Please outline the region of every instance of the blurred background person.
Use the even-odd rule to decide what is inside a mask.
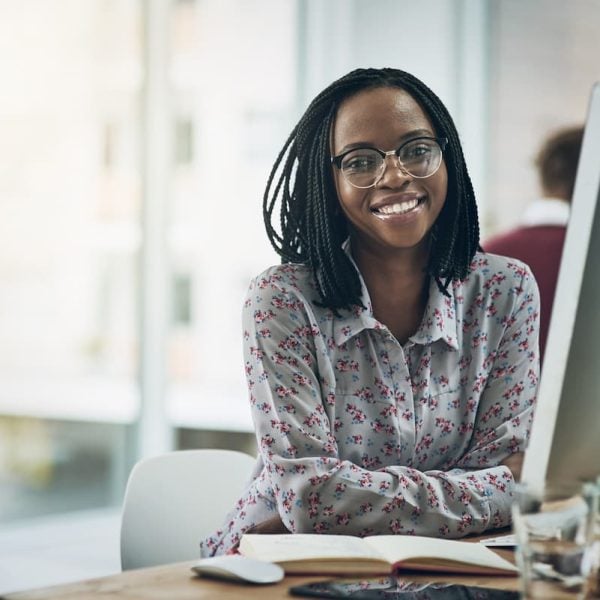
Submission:
[[[577,126],[557,130],[550,134],[539,149],[535,162],[542,196],[529,205],[524,213],[519,226],[492,237],[483,243],[484,251],[516,258],[530,266],[538,283],[541,297],[540,344],[540,356],[543,361],[544,352],[569,214],[583,134],[583,126]]]

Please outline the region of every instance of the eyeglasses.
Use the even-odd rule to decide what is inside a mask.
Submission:
[[[351,149],[337,156],[331,157],[331,162],[339,169],[346,180],[354,187],[364,189],[375,186],[384,174],[386,166],[386,157],[395,155],[397,159],[397,167],[412,177],[417,178],[426,178],[432,176],[439,168],[441,164],[443,151],[448,141],[447,138],[418,137],[409,140],[396,149],[385,152],[377,148],[367,147]]]

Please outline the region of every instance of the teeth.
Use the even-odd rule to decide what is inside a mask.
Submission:
[[[376,212],[388,215],[405,213],[415,208],[418,204],[418,200],[414,199],[406,202],[397,203],[390,205],[383,206],[377,209]]]

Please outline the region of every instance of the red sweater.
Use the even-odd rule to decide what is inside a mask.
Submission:
[[[529,265],[535,277],[539,287],[541,300],[540,319],[540,360],[543,360],[548,330],[566,231],[566,226],[548,225],[520,227],[506,233],[491,238],[482,244],[484,251],[516,258]]]

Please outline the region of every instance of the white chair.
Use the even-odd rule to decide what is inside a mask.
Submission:
[[[222,524],[228,511],[233,507],[250,478],[255,460],[252,456],[238,451],[210,449],[200,450],[177,451],[142,460],[133,467],[126,488],[121,525],[121,565],[123,570],[139,568],[199,558],[199,541]]]

